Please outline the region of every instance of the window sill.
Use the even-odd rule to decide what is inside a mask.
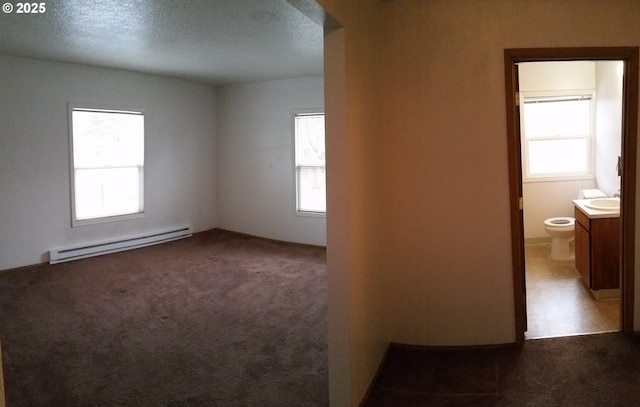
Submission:
[[[529,178],[523,177],[522,184],[529,183],[552,182],[578,181],[590,181],[595,180],[595,176],[592,174],[585,174],[587,175],[563,176],[534,177]]]
[[[301,211],[296,211],[295,214],[297,216],[313,218],[326,218],[326,212],[321,212]]]
[[[72,227],[78,227],[99,224],[117,222],[147,217],[144,212],[140,212],[136,213],[120,215],[103,217],[86,219],[79,220],[75,219],[72,220]]]

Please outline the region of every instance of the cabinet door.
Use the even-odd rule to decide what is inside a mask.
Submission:
[[[620,239],[619,232],[619,218],[604,218],[602,219],[593,219],[591,223],[591,289],[595,290],[604,289],[614,289],[619,288],[620,275],[619,274],[619,258],[620,254],[619,249],[619,243]]]
[[[591,287],[590,274],[590,237],[589,233],[580,223],[576,222],[575,225],[575,264],[578,271],[580,272],[587,287]]]

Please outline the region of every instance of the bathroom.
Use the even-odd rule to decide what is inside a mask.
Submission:
[[[583,190],[598,190],[608,197],[618,196],[620,189],[620,178],[618,174],[618,158],[621,154],[622,82],[623,61],[568,61],[564,62],[534,62],[518,64],[521,108],[523,180],[522,187],[527,291],[527,338],[559,336],[619,330],[619,300],[611,299],[598,301],[582,282],[573,260],[558,261],[550,258],[551,238],[544,228],[544,220],[555,217],[574,217],[574,200],[579,198]],[[555,143],[548,139],[526,136],[540,128],[544,131],[546,120],[535,119],[535,110],[526,113],[523,105],[549,110],[554,105],[546,101],[579,100],[578,110],[586,110],[592,124],[586,126],[590,137],[564,137],[565,143]],[[575,129],[574,134],[583,134],[585,129]],[[596,318],[598,314],[605,316],[603,321]],[[575,167],[581,168],[581,173],[574,171]],[[561,120],[566,124],[572,120]]]

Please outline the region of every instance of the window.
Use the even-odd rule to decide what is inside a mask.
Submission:
[[[295,128],[295,156],[296,178],[296,205],[298,213],[326,213],[326,187],[325,164],[325,125],[323,113],[299,113],[294,116]]]
[[[592,178],[592,139],[593,117],[592,92],[567,95],[526,95],[521,98],[521,112],[523,141],[523,175],[526,181],[558,180],[567,179],[585,179]]]
[[[143,215],[144,135],[144,115],[142,111],[80,107],[69,105],[71,150],[72,225],[76,226],[84,224],[126,219]]]

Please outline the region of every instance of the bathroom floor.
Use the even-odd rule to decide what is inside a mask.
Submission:
[[[550,259],[550,244],[525,245],[525,253],[527,312],[527,321],[528,329],[524,337],[530,339],[616,331],[620,331],[620,300],[595,300],[576,269],[573,261],[559,261]]]

